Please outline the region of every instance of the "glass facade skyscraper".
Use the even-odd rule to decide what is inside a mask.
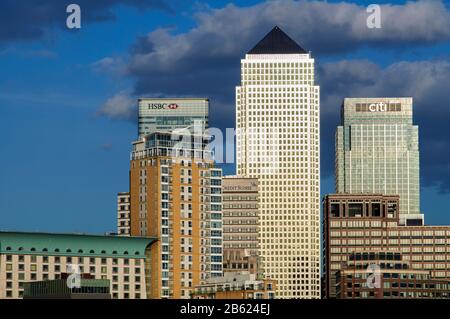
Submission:
[[[209,100],[205,98],[142,98],[138,100],[138,132],[139,138],[155,132],[168,132],[177,129],[189,127],[193,127],[194,123],[199,123],[202,131],[208,128],[209,104]]]
[[[411,224],[423,222],[423,216],[420,212],[419,157],[418,128],[413,122],[412,98],[346,98],[342,106],[341,115],[341,125],[337,129],[335,138],[336,160],[335,165],[336,175],[336,192],[341,193],[374,193],[400,196],[400,222]]]

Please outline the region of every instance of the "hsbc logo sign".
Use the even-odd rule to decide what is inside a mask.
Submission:
[[[164,109],[166,104],[164,103],[152,103],[148,105],[148,108],[151,109]]]
[[[169,109],[173,110],[178,108],[179,107],[178,104],[174,103],[152,103],[148,104],[148,109],[156,109],[154,110],[163,109]]]

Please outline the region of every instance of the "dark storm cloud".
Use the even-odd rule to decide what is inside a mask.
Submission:
[[[234,87],[239,81],[239,61],[250,48],[255,44],[275,25],[279,25],[284,29],[307,50],[312,50],[315,56],[344,53],[369,45],[396,48],[400,46],[427,45],[450,40],[450,12],[441,1],[427,1],[409,2],[403,5],[381,5],[382,29],[369,29],[366,25],[367,14],[366,7],[350,3],[330,3],[318,1],[269,1],[249,7],[238,7],[234,5],[228,5],[224,8],[207,10],[196,15],[197,26],[183,33],[177,33],[172,29],[158,29],[137,40],[130,53],[129,74],[136,79],[135,95],[157,93],[179,95],[205,95],[212,98],[213,102],[222,105],[218,111],[221,118],[232,119],[228,112],[233,112],[234,96]]]
[[[211,98],[211,124],[217,127],[234,127],[234,89],[239,84],[240,58],[275,25],[282,27],[307,50],[312,50],[316,58],[350,52],[368,46],[392,49],[415,48],[450,41],[450,13],[442,1],[412,1],[402,5],[382,5],[382,29],[367,29],[365,7],[349,3],[331,3],[315,1],[269,1],[249,7],[240,7],[229,5],[221,9],[212,9],[197,15],[197,26],[183,33],[175,33],[176,30],[158,29],[137,40],[130,52],[127,74],[136,80],[132,96],[205,96]],[[339,107],[344,97],[365,96],[412,96],[415,100],[415,117],[421,132],[421,155],[423,183],[427,185],[439,185],[443,191],[450,191],[450,143],[446,137],[450,136],[450,126],[445,123],[445,117],[450,115],[450,92],[447,87],[450,82],[450,72],[449,61],[399,62],[384,68],[370,61],[351,60],[318,65],[318,83],[321,87],[322,113],[322,166],[324,175],[332,175],[334,159],[334,131],[339,122]],[[434,148],[442,151],[438,158],[433,152]],[[109,109],[105,103],[102,110],[107,115]],[[438,129],[434,123],[443,124]],[[122,97],[119,102],[128,100]]]
[[[61,28],[65,28],[65,22],[67,17],[66,8],[69,4],[74,3],[80,5],[81,9],[83,22],[92,22],[113,19],[114,15],[111,9],[114,5],[121,4],[147,9],[159,9],[168,11],[172,10],[165,0],[78,0],[74,1],[64,0],[2,0],[0,3],[0,44],[18,40],[29,40],[38,39],[45,35],[48,30],[54,27]]]
[[[383,68],[369,61],[357,61],[351,60],[325,64],[318,68],[318,81],[321,86],[322,99],[321,103],[322,137],[322,169],[324,174],[331,176],[334,172],[334,162],[329,159],[334,158],[334,134],[336,126],[339,125],[339,116],[340,106],[344,97],[414,97],[414,123],[419,125],[420,139],[422,184],[439,186],[442,192],[450,192],[450,127],[448,123],[450,116],[450,93],[449,89],[450,77],[450,60],[439,60],[408,62],[399,62]]]

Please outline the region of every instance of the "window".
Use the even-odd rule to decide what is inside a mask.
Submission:
[[[348,209],[349,217],[362,217],[363,215],[363,204],[359,203],[352,203],[348,204]]]
[[[331,204],[330,207],[330,216],[333,217],[340,217],[340,205],[338,204]]]
[[[381,204],[379,203],[373,203],[372,206],[372,216],[379,217],[381,216]]]

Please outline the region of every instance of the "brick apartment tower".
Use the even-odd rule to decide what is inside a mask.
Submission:
[[[209,140],[205,136],[187,137],[181,135],[174,139],[170,132],[162,132],[148,135],[134,144],[131,156],[130,181],[131,223],[131,234],[135,236],[147,236],[159,238],[152,251],[151,261],[152,277],[150,284],[150,298],[189,298],[194,288],[208,279],[222,275],[222,236],[221,169],[214,167],[212,155],[205,147]]]

